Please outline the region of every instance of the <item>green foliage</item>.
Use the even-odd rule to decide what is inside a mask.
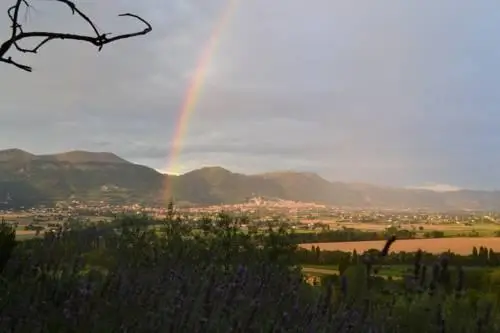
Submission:
[[[239,221],[226,214],[220,214],[216,219],[205,219],[203,231],[194,232],[187,222],[174,216],[164,221],[161,230],[151,228],[152,223],[160,223],[146,218],[123,217],[106,225],[100,224],[48,233],[43,238],[19,242],[6,264],[0,285],[0,332],[109,332],[118,331],[151,332],[387,332],[500,332],[496,297],[490,293],[498,283],[498,274],[490,273],[484,279],[483,287],[467,292],[467,279],[461,270],[451,270],[446,259],[427,263],[424,254],[412,255],[414,271],[405,279],[389,281],[377,276],[376,269],[391,258],[376,250],[360,255],[343,257],[342,275],[323,278],[321,287],[314,287],[305,282],[299,266],[301,256],[289,234],[283,228],[265,233],[241,233],[238,227]],[[324,256],[315,246],[310,256]]]
[[[15,239],[15,228],[6,223],[3,220],[0,224],[0,274],[1,274],[9,260],[15,247],[17,243]]]
[[[341,260],[338,268],[340,276],[341,275],[343,275],[346,270],[347,270],[350,265],[350,261],[351,261],[348,255],[345,255]],[[354,262],[355,265],[358,263]]]

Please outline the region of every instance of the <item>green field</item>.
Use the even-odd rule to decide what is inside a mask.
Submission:
[[[411,266],[403,265],[391,266],[385,265],[377,266],[377,275],[382,277],[386,277],[396,278],[401,277],[405,274],[409,272],[412,268]],[[338,275],[339,273],[338,266],[334,265],[302,265],[303,272],[310,275],[322,276],[329,275]]]
[[[405,274],[412,274],[413,270],[413,265],[378,265],[375,267],[376,271],[375,275],[386,278],[398,279],[402,278]],[[308,275],[321,277],[331,275],[339,275],[338,265],[308,265],[302,265],[302,271]],[[464,267],[465,270],[475,270],[500,271],[500,267]]]

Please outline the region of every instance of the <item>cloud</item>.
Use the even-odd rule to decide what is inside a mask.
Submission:
[[[408,187],[410,189],[415,189],[428,190],[436,192],[454,192],[459,191],[462,189],[460,188],[452,185],[444,184],[428,183],[420,186],[416,186]]]
[[[218,38],[218,46],[209,63],[209,73],[199,94],[197,107],[191,115],[185,135],[180,138],[183,148],[173,162],[184,171],[204,165],[220,165],[236,171],[248,173],[287,169],[315,171],[329,179],[368,182],[402,186],[425,183],[429,179],[462,187],[500,188],[500,178],[490,166],[499,163],[497,131],[500,77],[498,58],[500,47],[492,38],[498,29],[500,5],[492,2],[450,1],[381,1],[366,3],[320,0],[313,3],[297,0],[239,1],[227,27]],[[81,4],[105,31],[129,31],[136,28],[135,21],[116,18],[115,13],[135,12],[149,19],[155,28],[150,35],[117,43],[97,52],[92,46],[62,41],[51,43],[37,55],[23,55],[18,59],[34,66],[35,72],[28,74],[8,66],[0,67],[0,88],[0,141],[4,147],[18,147],[37,153],[47,153],[70,149],[109,150],[135,162],[163,169],[172,158],[169,153],[181,106],[192,76],[216,24],[227,5],[225,0],[123,0],[118,2],[82,0]],[[30,27],[74,31],[89,31],[69,11],[49,2],[40,2],[28,21]],[[0,15],[0,37],[7,37],[9,24],[5,15]]]

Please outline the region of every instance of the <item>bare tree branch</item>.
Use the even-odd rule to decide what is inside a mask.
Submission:
[[[5,55],[13,48],[22,53],[37,53],[44,45],[53,40],[60,39],[72,40],[90,43],[97,47],[99,51],[107,44],[120,40],[147,34],[152,31],[152,27],[150,23],[136,14],[126,13],[117,15],[121,17],[130,17],[136,19],[145,25],[144,29],[136,32],[121,34],[111,37],[109,33],[101,33],[94,22],[83,12],[77,8],[75,3],[69,0],[52,0],[68,6],[73,15],[77,15],[82,19],[90,26],[94,33],[92,36],[60,32],[46,32],[42,31],[24,32],[22,25],[19,21],[19,15],[23,6],[27,11],[32,7],[29,0],[15,0],[15,4],[10,7],[7,12],[12,24],[10,38],[0,45],[0,62],[9,64],[26,71],[31,72],[32,68],[30,66],[21,64],[13,60],[12,57]],[[40,42],[31,48],[25,48],[19,45],[20,40],[33,39],[40,39]]]
[[[14,66],[26,71],[31,72],[32,72],[32,68],[29,66],[18,63],[11,59],[13,58],[9,57],[7,58],[0,58],[0,62],[3,62],[9,64],[14,65]]]

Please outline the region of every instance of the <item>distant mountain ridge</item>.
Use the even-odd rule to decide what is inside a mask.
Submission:
[[[287,171],[250,175],[235,173],[221,167],[205,167],[176,176],[163,174],[149,167],[132,163],[112,153],[106,152],[91,152],[77,150],[53,155],[37,155],[15,148],[0,151],[0,209],[5,197],[11,198],[9,204],[15,206],[28,206],[74,200],[93,202],[102,201],[115,204],[134,203],[142,203],[150,205],[160,205],[165,204],[171,193],[176,201],[200,205],[207,205],[244,202],[255,196],[289,200],[321,203],[336,206],[365,208],[420,209],[447,210],[465,209],[478,210],[500,210],[500,191],[488,191],[459,190],[451,192],[438,192],[424,189],[393,188],[367,184],[355,184],[340,182],[331,182],[314,173],[306,172]],[[167,182],[173,193],[165,192]]]
[[[13,149],[0,150],[0,162],[16,162],[32,160],[57,161],[61,162],[74,163],[117,163],[132,164],[129,162],[112,153],[106,152],[91,152],[79,150],[75,150],[56,154],[52,154],[36,155],[17,148],[11,148]]]

